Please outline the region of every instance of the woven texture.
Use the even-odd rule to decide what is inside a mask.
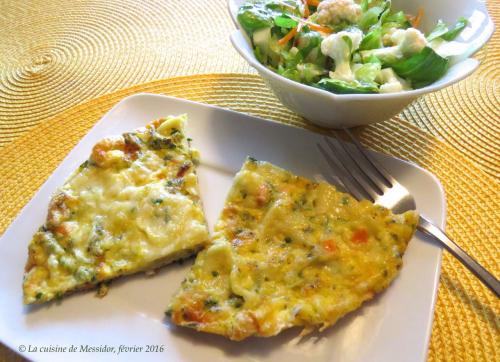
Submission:
[[[226,9],[226,0],[199,0],[195,1],[169,0],[136,1],[132,0],[83,1],[55,0],[7,1],[0,0],[0,27],[5,33],[16,35],[0,37],[0,148],[37,124],[80,102],[132,85],[173,76],[203,73],[226,72],[254,72],[231,47],[228,36],[234,27]],[[424,97],[408,108],[401,117],[445,140],[488,173],[498,177],[500,170],[500,145],[498,120],[500,116],[498,81],[499,77],[500,37],[497,32],[486,49],[476,55],[482,62],[482,68],[467,80],[435,94]],[[497,22],[500,17],[500,1],[491,0],[488,5],[492,15]]]
[[[137,86],[98,98],[72,108],[45,122],[0,150],[0,182],[3,186],[0,196],[0,233],[3,231],[65,156],[108,109],[125,96],[139,92],[161,93],[216,105],[242,112],[246,112],[275,121],[306,127],[304,120],[284,108],[269,91],[259,77],[250,75],[222,74],[181,77]],[[396,118],[389,121],[357,130],[359,136],[368,147],[415,162],[434,173],[441,181],[445,189],[448,202],[447,231],[458,243],[498,276],[499,270],[497,250],[500,227],[498,221],[499,202],[497,185],[493,179],[451,147],[431,136],[408,122]],[[500,306],[496,298],[454,259],[445,253],[428,361],[500,361],[499,330],[500,322],[499,318]],[[469,175],[475,175],[472,181]]]
[[[0,146],[4,145],[33,126],[50,118],[67,108],[94,97],[132,85],[173,76],[199,73],[220,72],[249,72],[250,68],[232,48],[227,35],[235,27],[227,12],[225,0],[184,1],[180,0],[125,1],[121,0],[91,1],[55,0],[6,1],[0,0],[0,27],[2,33],[16,36],[0,36]]]

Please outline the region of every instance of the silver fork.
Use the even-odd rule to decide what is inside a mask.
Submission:
[[[393,212],[398,213],[416,209],[416,204],[414,198],[405,187],[398,182],[376,161],[367,152],[349,130],[344,129],[345,134],[350,138],[355,147],[348,149],[335,130],[331,133],[337,138],[335,144],[329,137],[323,137],[331,152],[328,151],[318,142],[317,147],[346,189],[358,200],[366,199],[392,210]],[[500,293],[500,282],[490,273],[447,236],[445,232],[423,216],[420,216],[417,230],[431,237],[439,243],[462,263],[498,297]]]

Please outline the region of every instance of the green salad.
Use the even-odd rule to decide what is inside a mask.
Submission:
[[[452,28],[440,21],[428,35],[417,29],[423,16],[423,10],[413,15],[392,9],[390,0],[256,0],[247,2],[239,8],[238,21],[251,40],[256,58],[271,70],[292,80],[341,94],[364,93],[391,93],[420,88],[435,82],[445,74],[449,66],[450,57],[462,48],[454,40],[469,23],[462,17]]]

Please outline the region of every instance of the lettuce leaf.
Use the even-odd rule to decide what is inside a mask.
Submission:
[[[436,26],[430,33],[427,37],[428,42],[440,38],[446,41],[451,41],[457,38],[461,33],[467,26],[469,22],[466,18],[460,17],[455,25],[453,29],[450,30],[446,24],[441,20],[439,20]]]
[[[360,50],[369,50],[383,47],[382,38],[382,30],[380,27],[376,27],[376,28],[365,35],[360,44],[359,49]]]

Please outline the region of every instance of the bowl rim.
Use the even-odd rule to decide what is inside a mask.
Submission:
[[[357,94],[338,94],[334,93],[289,79],[273,71],[258,61],[252,51],[251,55],[241,44],[242,39],[252,49],[251,41],[248,36],[241,27],[236,17],[237,9],[234,0],[228,0],[227,4],[227,8],[231,18],[236,28],[230,35],[230,40],[233,46],[240,55],[254,68],[262,75],[284,83],[299,90],[310,92],[335,99],[352,100],[397,99],[416,98],[422,95],[434,92],[454,84],[464,79],[474,72],[478,67],[480,62],[476,59],[470,57],[481,49],[491,38],[495,30],[495,25],[490,16],[485,6],[485,13],[491,26],[488,34],[484,38],[484,42],[475,46],[469,56],[453,65],[470,63],[469,68],[462,74],[446,82],[439,84],[434,83],[418,89],[393,93]]]

